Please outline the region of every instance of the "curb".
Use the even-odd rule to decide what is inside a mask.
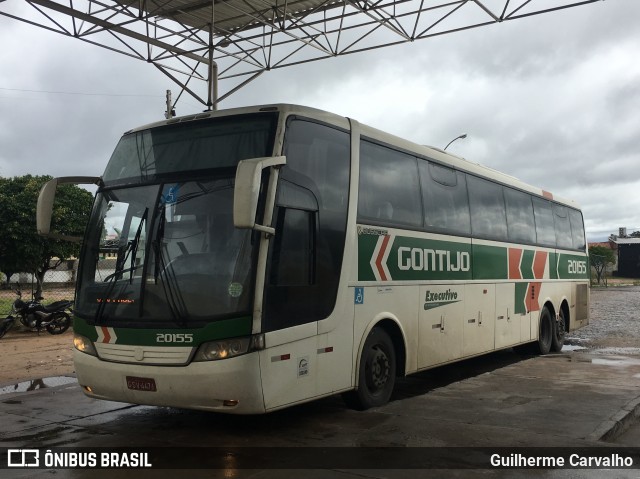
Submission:
[[[631,424],[640,419],[640,397],[637,397],[628,403],[617,413],[610,419],[604,422],[592,433],[587,438],[588,440],[609,442],[613,442],[629,428]]]

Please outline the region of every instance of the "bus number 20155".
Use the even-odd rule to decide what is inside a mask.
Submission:
[[[582,261],[570,260],[568,262],[568,273],[571,274],[584,274],[587,272],[587,268],[586,261]]]
[[[193,343],[193,334],[183,333],[158,333],[156,336],[156,343]]]

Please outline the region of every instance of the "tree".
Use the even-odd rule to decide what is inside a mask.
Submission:
[[[590,262],[596,273],[597,277],[597,283],[600,284],[606,270],[606,267],[610,264],[614,264],[616,259],[615,254],[613,250],[604,246],[589,246],[589,256]]]
[[[29,272],[35,275],[37,283],[36,296],[41,296],[45,272],[55,268],[64,261],[78,255],[80,246],[76,243],[45,238],[37,235],[35,222],[37,199],[42,185],[52,177],[27,175],[22,177],[0,178],[0,223],[3,227],[3,233],[0,237],[0,270],[8,277],[17,272]],[[52,231],[58,231],[69,235],[82,236],[89,217],[92,203],[92,194],[74,185],[64,185],[58,187],[52,218]]]

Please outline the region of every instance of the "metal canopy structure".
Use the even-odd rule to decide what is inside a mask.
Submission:
[[[94,44],[152,64],[178,84],[181,90],[174,103],[186,92],[209,109],[215,109],[218,103],[266,71],[318,60],[400,44],[592,3],[598,0],[244,0],[0,0],[0,15]],[[224,94],[218,95],[218,81],[225,84]]]

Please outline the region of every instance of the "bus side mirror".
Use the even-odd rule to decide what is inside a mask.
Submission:
[[[74,242],[80,242],[82,237],[68,236],[50,232],[51,221],[56,191],[58,184],[90,184],[101,185],[101,177],[61,177],[52,179],[43,185],[38,198],[36,215],[37,231],[39,235],[55,239],[61,239]]]
[[[272,234],[274,233],[273,228],[261,225],[256,223],[256,218],[258,202],[261,184],[262,172],[265,168],[284,165],[286,164],[286,156],[278,156],[276,157],[266,157],[243,160],[238,163],[235,182],[233,216],[235,228],[245,229],[253,229]],[[275,181],[273,185],[275,188]]]

